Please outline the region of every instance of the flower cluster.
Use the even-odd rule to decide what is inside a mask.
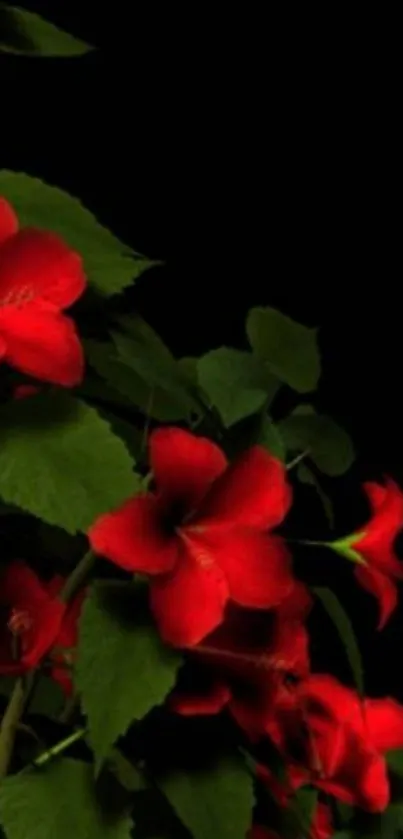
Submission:
[[[263,449],[255,446],[230,465],[216,444],[180,429],[167,427],[151,434],[150,456],[155,485],[152,491],[128,501],[121,509],[101,517],[88,533],[93,549],[127,571],[149,574],[151,606],[162,636],[167,643],[187,648],[190,660],[201,671],[197,691],[190,685],[180,685],[168,701],[171,709],[183,715],[216,714],[226,707],[251,743],[269,737],[284,758],[290,790],[306,784],[370,812],[383,811],[390,800],[385,751],[403,746],[403,707],[392,699],[361,699],[355,691],[339,683],[332,675],[312,673],[306,620],[312,604],[308,590],[293,574],[289,550],[284,540],[272,531],[283,521],[291,504],[291,491],[284,466]],[[401,566],[393,552],[393,542],[403,520],[403,495],[391,480],[384,487],[372,484],[366,487],[374,512],[367,525],[352,537],[334,544],[339,553],[343,544],[359,558],[355,572],[358,581],[380,599],[382,626],[396,604],[396,579],[402,576]],[[329,814],[321,807],[311,836],[330,837]],[[257,826],[251,836],[269,835]]]

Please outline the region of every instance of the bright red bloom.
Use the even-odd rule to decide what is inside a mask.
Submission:
[[[389,801],[389,785],[386,762],[383,755],[387,750],[403,747],[403,707],[393,699],[365,699],[362,703],[354,691],[343,686],[335,678],[325,675],[312,675],[302,682],[293,694],[294,704],[280,700],[273,708],[273,719],[267,723],[267,732],[289,761],[289,776],[293,787],[308,782],[346,802],[372,812],[379,812],[385,809]]]
[[[58,600],[50,596],[34,572],[23,561],[14,561],[4,569],[0,582],[0,604],[3,615],[0,625],[0,675],[18,675],[36,666],[53,645],[60,631],[65,610],[65,606]]]
[[[394,542],[398,533],[403,527],[403,493],[393,480],[388,479],[384,487],[375,483],[366,483],[364,487],[373,511],[373,515],[369,522],[360,529],[360,538],[352,544],[353,549],[361,555],[366,561],[367,565],[357,565],[355,569],[355,576],[362,586],[377,597],[380,607],[379,630],[383,627],[394,610],[397,604],[397,588],[394,579],[403,579],[403,566],[399,561],[394,551]]]
[[[126,570],[151,574],[151,605],[163,639],[168,643],[184,647],[194,645],[221,624],[229,599],[245,607],[261,609],[277,606],[289,592],[293,584],[288,551],[280,537],[265,532],[281,523],[288,509],[291,498],[283,465],[262,448],[254,447],[229,466],[221,450],[211,441],[177,428],[163,428],[153,432],[150,439],[150,457],[157,490],[128,500],[118,511],[102,516],[88,533],[92,548]]]
[[[269,613],[247,613],[234,607],[228,611],[226,622],[191,651],[204,665],[205,673],[204,689],[195,690],[193,678],[190,693],[180,689],[171,696],[169,704],[173,711],[185,716],[216,714],[226,706],[250,738],[257,739],[265,734],[267,717],[271,718],[273,703],[281,691],[287,693],[294,690],[294,682],[306,676],[309,670],[308,634],[302,621],[310,607],[310,597],[302,584],[295,584],[293,592],[280,607]]]
[[[71,691],[71,682],[68,667],[71,661],[72,649],[76,646],[78,619],[85,593],[81,593],[68,605],[63,604],[57,597],[64,582],[63,578],[57,576],[48,584],[42,583],[30,567],[21,561],[14,561],[5,568],[0,580],[0,607],[3,615],[0,625],[0,675],[19,675],[37,666],[46,654],[53,663],[51,670],[52,675],[61,685],[67,694]]]
[[[66,386],[74,386],[82,380],[84,363],[82,349],[73,321],[63,314],[63,310],[73,304],[85,290],[86,282],[80,256],[70,249],[57,235],[50,232],[28,228],[18,230],[18,222],[14,211],[4,199],[0,197],[0,358],[19,370],[38,379]]]

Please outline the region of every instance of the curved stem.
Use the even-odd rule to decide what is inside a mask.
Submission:
[[[80,561],[67,579],[63,588],[58,598],[64,603],[68,603],[79,589],[80,589],[92,569],[96,559],[96,557],[92,550],[89,550]]]

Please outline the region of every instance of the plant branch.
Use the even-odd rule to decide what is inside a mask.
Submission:
[[[59,599],[66,604],[71,600],[84,583],[95,562],[96,557],[92,550],[89,550],[80,561],[67,579],[63,588],[59,595]]]
[[[62,754],[63,753],[74,744],[83,738],[86,734],[86,728],[80,728],[61,741],[50,748],[43,752],[33,761],[33,765],[38,768],[45,766],[50,760]]]

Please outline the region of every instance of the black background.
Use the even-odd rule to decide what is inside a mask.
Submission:
[[[359,451],[359,462],[341,488],[346,526],[356,525],[360,479],[390,473],[403,484],[403,459],[401,389],[401,217],[397,137],[398,112],[392,95],[393,51],[380,57],[379,44],[367,38],[366,23],[344,22],[342,41],[334,30],[343,21],[317,22],[321,34],[306,21],[303,35],[295,13],[280,23],[251,11],[228,15],[206,12],[202,6],[174,11],[116,2],[102,9],[80,1],[59,4],[39,2],[24,5],[99,47],[96,52],[76,60],[39,60],[0,57],[1,98],[0,166],[30,172],[79,196],[101,221],[137,250],[166,263],[141,277],[131,295],[132,303],[179,354],[200,353],[222,343],[244,347],[244,319],[249,306],[270,303],[307,324],[320,326],[325,371],[320,390],[321,405],[350,430]],[[380,639],[370,640],[373,662],[398,655],[401,617],[396,617]],[[359,617],[375,619],[375,606],[362,594]],[[387,687],[403,694],[398,673],[388,670]]]

